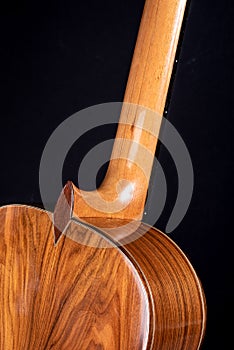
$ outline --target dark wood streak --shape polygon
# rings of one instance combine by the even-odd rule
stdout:
[[[153,349],[168,350],[184,349],[191,350],[199,348],[203,339],[206,325],[206,303],[202,286],[198,277],[190,262],[181,250],[168,236],[144,223],[118,219],[84,218],[88,223],[101,229],[112,236],[115,240],[119,235],[120,228],[129,231],[130,235],[125,232],[126,238],[120,241],[123,245],[121,248],[131,261],[135,262],[135,267],[140,269],[146,280],[148,285],[148,291],[151,295],[151,300],[153,304],[153,310],[151,310],[151,333],[149,337],[153,343]]]
[[[44,211],[24,206],[8,206],[0,209],[0,238],[1,242],[0,265],[0,348],[5,350],[18,349],[114,349],[142,349],[146,347],[142,344],[148,340],[148,329],[149,309],[147,293],[137,272],[128,258],[124,256],[120,249],[109,243],[109,247],[99,249],[79,243],[68,237],[74,233],[89,235],[91,240],[96,234],[95,241],[105,239],[93,230],[87,229],[71,221],[67,229],[67,235],[62,236],[57,245],[54,245],[52,215]]]
[[[112,228],[110,241],[95,228],[103,226],[103,219],[93,218],[89,220],[90,227],[77,223],[71,219],[64,233],[55,246],[53,232],[52,215],[42,210],[24,206],[8,206],[0,209],[0,242],[1,246],[0,261],[0,350],[43,349],[66,349],[141,350],[145,349],[164,350],[194,350],[198,348],[203,337],[205,320],[205,308],[201,285],[193,269],[184,254],[166,235],[144,224],[131,222],[128,228],[137,239],[120,246],[113,243],[116,238]],[[122,220],[110,220],[109,227],[119,227],[126,223]],[[106,229],[105,236],[110,234]]]
[[[123,140],[122,146],[115,142],[113,154],[119,156],[111,159],[106,178],[98,191],[105,201],[104,208],[109,205],[108,212],[98,205],[98,197],[96,192],[82,192],[70,183],[65,188],[59,199],[53,215],[42,210],[25,206],[7,206],[0,209],[0,346],[2,350],[60,349],[77,350],[195,350],[199,348],[204,334],[206,316],[205,307],[205,300],[200,282],[188,260],[179,248],[166,236],[157,230],[138,221],[131,221],[142,217],[153,158],[145,156],[140,150],[144,147],[153,154],[157,143],[160,123],[157,118],[150,118],[145,112],[140,123],[141,134],[139,138],[138,116],[142,116],[142,109],[133,107],[121,113],[117,137]],[[129,76],[124,101],[150,108],[161,117],[163,112],[185,6],[187,0],[147,0],[145,5]],[[116,189],[119,179],[129,180],[134,189],[132,201],[120,211],[121,195],[125,193],[125,184],[117,196]],[[133,161],[128,139],[140,145],[134,155],[134,166],[127,166]],[[109,210],[112,200],[117,205],[113,210]],[[138,165],[143,163],[147,170],[145,173]],[[74,221],[78,218],[91,226]],[[126,218],[131,220],[124,226]]]

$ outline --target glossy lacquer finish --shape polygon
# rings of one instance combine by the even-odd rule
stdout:
[[[113,151],[106,177],[100,188],[93,192],[84,192],[69,182],[60,195],[53,214],[39,209],[25,206],[9,206],[0,208],[0,350],[6,350],[136,350],[194,350],[199,349],[204,333],[206,319],[205,300],[200,282],[190,263],[181,250],[165,235],[141,222],[155,150],[174,60],[186,1],[182,0],[146,0],[132,63]]]
[[[155,151],[170,80],[185,8],[186,0],[146,0],[133,56],[124,98],[124,102],[112,154],[107,173],[103,182],[97,191],[87,192],[76,189],[76,198],[74,211],[81,217],[106,217],[138,220],[142,218]]]
[[[70,220],[63,234],[55,246],[51,215],[45,211],[25,206],[8,206],[0,209],[0,242],[1,246],[0,261],[0,348],[6,350],[68,349],[139,350],[145,349],[164,350],[197,349],[203,336],[205,312],[201,286],[191,265],[178,247],[163,234],[145,224],[132,222],[127,227],[125,221],[109,222],[109,228],[122,227],[126,232],[126,227],[135,237],[131,243],[118,247],[108,237],[108,233],[102,234],[94,228],[104,223],[95,219],[90,219],[90,227]]]
[[[67,229],[67,235],[79,235],[83,237],[83,245],[64,235],[56,246],[54,245],[53,226],[50,216],[44,211],[28,207],[12,206],[0,209],[0,249],[0,346],[1,350],[77,349],[146,349],[149,327],[149,302],[144,283],[131,262],[121,251],[106,241],[106,248],[98,249],[104,239],[93,231],[71,222]],[[91,240],[96,240],[96,249],[84,244]]]

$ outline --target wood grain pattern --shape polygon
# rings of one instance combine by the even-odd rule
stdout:
[[[100,249],[87,246],[85,242],[95,239],[98,246],[103,239],[93,231],[76,224],[71,225],[67,230],[68,234],[75,230],[75,234],[83,235],[84,240],[81,244],[64,235],[55,247],[54,243],[51,216],[44,211],[24,206],[10,206],[0,209],[0,309],[0,349],[4,350],[79,349],[145,349],[147,344],[149,323],[149,304],[146,291],[139,275],[130,261],[119,249],[115,249],[113,244],[107,243],[105,248]]]
[[[185,255],[175,243],[168,237],[160,231],[141,222],[117,219],[85,218],[85,221],[96,227],[100,228],[110,236],[119,241],[126,256],[131,257],[131,261],[135,261],[136,265],[140,267],[141,272],[144,276],[148,284],[148,291],[151,296],[153,311],[151,311],[151,333],[150,337],[153,350],[167,350],[186,349],[188,350],[199,349],[204,336],[206,324],[206,303],[204,293],[199,279],[191,264]],[[122,239],[118,236],[125,231]]]
[[[123,107],[113,153],[119,159],[112,159],[105,180],[97,193],[83,193],[69,182],[58,200],[54,214],[28,206],[7,206],[0,209],[0,350],[7,350],[95,350],[195,350],[199,348],[204,335],[206,316],[205,299],[199,279],[185,255],[166,235],[136,220],[141,218],[159,129],[161,116],[164,106],[186,0],[146,0],[144,11],[124,100],[138,105]],[[98,194],[103,198],[104,206],[98,207]],[[145,110],[144,106],[153,109],[159,118]]]
[[[0,209],[0,238],[1,242],[0,265],[0,348],[5,350],[42,349],[66,349],[141,350],[145,349],[162,350],[192,350],[198,349],[204,333],[205,315],[205,307],[201,285],[191,265],[181,251],[168,237],[140,222],[131,222],[128,229],[135,238],[130,243],[119,247],[113,243],[115,227],[121,227],[126,231],[126,221],[110,219],[109,226],[112,231],[101,234],[96,228],[103,226],[103,222],[95,218],[90,219],[91,228],[70,220],[58,243],[54,245],[53,229],[51,214],[35,208],[23,206],[9,206]]]
[[[74,187],[76,194],[75,211],[79,217],[104,217],[130,219],[141,219],[143,214],[144,206],[159,132],[170,80],[185,8],[187,0],[146,0],[129,75],[124,99],[124,103],[120,117],[118,128],[111,158],[105,179],[97,191],[86,192]]]

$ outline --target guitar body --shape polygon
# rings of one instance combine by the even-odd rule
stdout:
[[[11,350],[67,349],[139,350],[147,349],[160,350],[198,350],[204,331],[205,309],[202,289],[196,274],[184,254],[166,235],[140,222],[136,224],[137,229],[132,234],[139,237],[124,245],[119,245],[95,227],[95,219],[87,226],[70,219],[65,232],[55,245],[52,214],[33,207],[12,205],[0,208],[0,350]],[[127,230],[129,226],[123,225],[123,230]]]
[[[14,205],[0,208],[0,350],[170,350],[198,350],[203,337],[206,317],[205,300],[200,282],[188,259],[172,240],[159,231],[141,222],[157,143],[185,7],[187,0],[146,0],[127,84],[115,142],[105,179],[97,191],[83,191],[68,182],[58,200],[53,214],[33,207]],[[51,184],[56,169],[52,160],[62,157],[61,147],[54,147],[50,157],[43,156],[45,168],[51,169]],[[43,172],[39,179],[48,179]],[[68,133],[60,132],[60,138]],[[43,190],[48,191],[50,183]]]

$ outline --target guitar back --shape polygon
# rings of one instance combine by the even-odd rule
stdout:
[[[156,350],[197,349],[203,336],[204,309],[201,286],[191,266],[184,255],[176,245],[163,234],[143,224],[139,224],[135,233],[140,237],[125,246],[118,246],[106,236],[94,228],[86,226],[71,220],[67,226],[66,231],[55,246],[51,213],[42,210],[25,206],[7,206],[0,209],[0,238],[1,242],[0,259],[0,348],[5,350],[74,349],[95,349],[112,350],[152,349]],[[142,229],[147,231],[145,235],[141,236]]]
[[[179,248],[164,234],[138,221],[142,218],[157,141],[184,12],[187,0],[146,0],[131,66],[114,147],[105,179],[97,191],[82,191],[70,183],[66,185],[55,207],[54,215],[42,210],[25,206],[8,206],[0,208],[0,350],[146,350],[195,350],[199,348],[204,334],[205,322],[205,300],[200,282],[188,260]],[[54,177],[54,167],[52,173],[51,182]],[[55,158],[59,155],[56,149]]]

